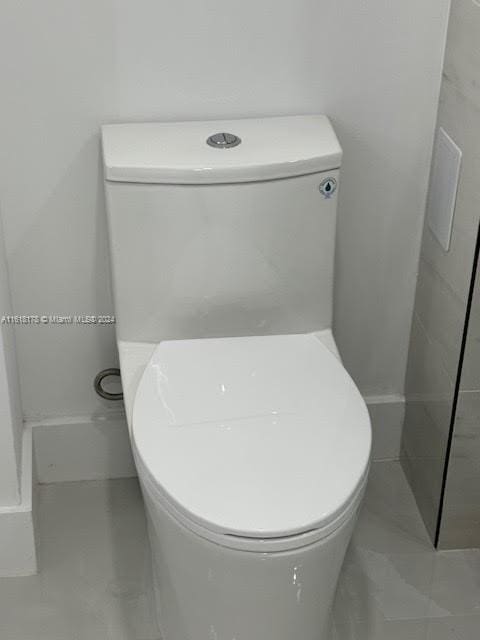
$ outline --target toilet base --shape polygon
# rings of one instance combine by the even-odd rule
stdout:
[[[324,640],[337,583],[346,550],[351,537],[358,509],[332,534],[310,545],[288,551],[269,553],[236,550],[213,543],[192,532],[170,515],[142,482],[152,553],[155,596],[159,624],[164,640],[294,640]]]

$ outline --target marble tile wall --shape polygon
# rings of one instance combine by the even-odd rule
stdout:
[[[438,116],[438,127],[443,127],[464,152],[450,251],[445,252],[432,234],[427,223],[424,227],[406,381],[406,416],[402,440],[402,462],[431,538],[435,539],[442,493],[442,486],[458,368],[480,213],[480,6],[471,0],[453,0],[450,19]],[[459,427],[455,432],[452,450],[451,493],[447,490],[445,518],[454,520],[454,483],[464,486],[466,479],[461,480],[458,469],[466,467],[460,459],[466,450],[459,443],[466,441]],[[458,524],[442,528],[441,546],[460,547],[459,532],[465,526]],[[465,365],[465,384],[471,385],[480,364],[480,354],[477,362],[468,360]],[[462,396],[459,405],[459,415],[467,414],[472,404],[472,396]],[[468,419],[460,420],[471,436],[472,427]],[[480,440],[476,464],[480,474]],[[480,331],[477,315],[477,341]],[[470,345],[467,351],[474,351]]]
[[[460,380],[460,387],[454,423],[452,444],[448,462],[448,470],[440,529],[439,544],[440,548],[480,548],[480,542],[480,269],[477,269],[472,307],[468,325],[467,339],[463,364]]]

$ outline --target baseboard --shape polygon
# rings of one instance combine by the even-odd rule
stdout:
[[[374,461],[393,460],[400,460],[401,440],[405,410],[405,400],[403,396],[395,395],[385,395],[383,396],[375,396],[365,397],[371,418],[372,424],[373,439],[372,450],[372,458]]]
[[[0,507],[0,577],[15,577],[32,575],[37,573],[37,562],[35,542],[34,515],[33,472],[32,447],[32,430],[28,427],[24,429],[22,445],[21,494],[21,502],[17,505],[5,507]]]
[[[104,479],[135,476],[136,472],[131,451],[127,425],[124,412],[117,412],[100,415],[90,416],[77,416],[45,419],[40,421],[27,421],[33,432],[34,451],[37,476],[39,483],[51,483],[55,482]]]

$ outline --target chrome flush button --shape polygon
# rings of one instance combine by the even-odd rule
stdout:
[[[241,143],[241,139],[237,136],[233,134],[229,133],[217,133],[210,136],[207,140],[207,144],[212,147],[222,149],[231,148],[237,146]]]
[[[320,184],[319,189],[320,193],[326,198],[330,198],[337,189],[337,183],[336,179],[332,177],[325,178]]]

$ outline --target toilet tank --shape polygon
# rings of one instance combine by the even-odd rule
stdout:
[[[342,149],[326,116],[300,116],[226,121],[106,125],[102,129],[102,138],[112,271],[118,340],[152,342],[170,339],[298,333],[330,328],[332,319],[333,273],[338,183]]]

